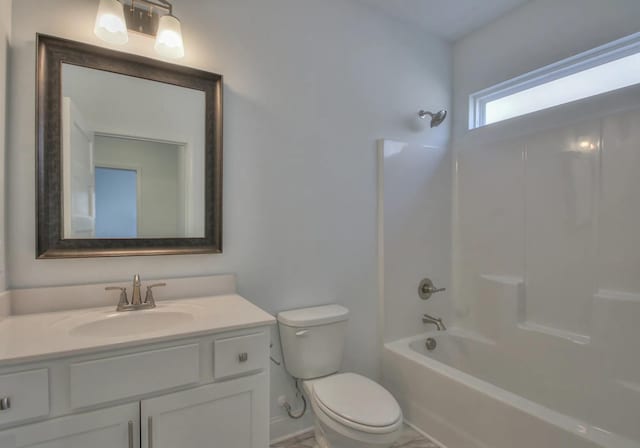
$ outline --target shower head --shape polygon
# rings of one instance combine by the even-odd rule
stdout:
[[[445,120],[448,114],[447,110],[441,110],[435,113],[430,112],[422,110],[418,113],[419,119],[425,119],[430,116],[431,122],[430,124],[431,128],[437,127],[441,125]]]

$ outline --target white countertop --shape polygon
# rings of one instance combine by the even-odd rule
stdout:
[[[0,322],[0,367],[55,358],[165,341],[175,339],[275,324],[275,318],[239,295],[232,294],[208,297],[160,301],[155,309],[117,313],[114,306],[76,310],[9,316]],[[143,324],[133,332],[118,335],[118,331],[109,332],[101,331],[94,333],[82,332],[82,328],[97,321],[103,322],[124,318],[141,319],[150,319],[163,313],[170,315],[178,315],[182,318],[165,326],[153,326],[149,329],[145,329]]]

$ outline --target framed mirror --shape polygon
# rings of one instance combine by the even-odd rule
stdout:
[[[49,36],[37,35],[37,258],[50,258],[217,253],[222,253],[222,76],[194,69]]]

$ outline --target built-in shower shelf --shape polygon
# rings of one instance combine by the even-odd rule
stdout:
[[[491,275],[482,275],[481,277],[486,280],[505,285],[514,286],[520,286],[524,284],[524,280],[523,277],[519,276],[492,275]]]
[[[591,343],[591,338],[590,336],[572,332],[561,329],[550,327],[533,322],[529,321],[518,324],[518,328],[526,331],[530,331],[545,334],[551,336],[565,339],[578,344],[585,345]]]
[[[640,383],[635,382],[631,381],[621,380],[616,380],[616,384],[617,383],[624,388],[628,390],[630,390],[638,394],[640,394]]]
[[[625,302],[635,302],[640,304],[640,294],[621,291],[601,289],[595,294],[594,298],[600,300],[620,301]]]

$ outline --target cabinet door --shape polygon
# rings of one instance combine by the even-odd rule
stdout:
[[[40,423],[22,426],[0,432],[0,448],[133,448],[139,447],[139,403],[129,405],[119,406],[103,410],[54,419]]]
[[[268,376],[264,372],[258,375],[227,381],[156,398],[142,401],[141,406],[142,448],[267,448],[269,443]]]

